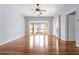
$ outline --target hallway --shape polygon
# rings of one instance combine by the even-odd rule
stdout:
[[[56,37],[53,37],[53,36],[48,36],[47,40],[48,39],[48,43],[47,44],[48,46],[45,47],[45,45],[42,45],[42,47],[39,45],[37,46],[37,45],[35,45],[35,43],[33,43],[34,46],[32,46],[30,47],[30,42],[29,41],[31,41],[29,40],[30,38],[29,38],[30,36],[26,36],[16,40],[12,42],[10,42],[2,46],[0,46],[0,53],[1,55],[6,55],[7,54],[7,55],[63,55],[64,53],[65,55],[75,55],[76,54],[76,55],[79,54],[79,48],[75,47],[75,45],[74,44],[76,44],[74,42],[66,42],[61,40],[59,41],[59,44],[57,44],[58,40]],[[43,43],[45,42],[43,41]],[[45,39],[44,39],[45,40]],[[33,41],[34,42],[34,41]],[[55,45],[56,45],[56,46]]]

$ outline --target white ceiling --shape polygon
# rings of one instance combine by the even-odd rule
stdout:
[[[59,10],[65,6],[64,4],[40,4],[39,7],[40,5],[40,9],[45,10],[47,11],[41,13],[43,14],[40,16],[52,16]],[[25,16],[39,16],[35,14],[33,10],[30,10],[35,8],[35,4],[16,4],[14,5],[13,5],[17,10],[18,11]]]

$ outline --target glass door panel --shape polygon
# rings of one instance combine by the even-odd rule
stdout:
[[[42,34],[43,35],[44,34],[48,34],[49,28],[48,27],[48,23],[43,23],[39,22],[41,23],[37,22],[32,22],[34,23],[30,23],[29,27],[30,25],[30,30],[29,28],[30,32],[31,35]]]

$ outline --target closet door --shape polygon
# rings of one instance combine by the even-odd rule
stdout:
[[[66,40],[71,41],[75,41],[75,15],[70,15],[68,16],[67,25],[67,37],[68,39]]]
[[[76,35],[77,33],[76,38],[76,46],[79,47],[79,20],[77,20],[77,25],[76,26],[77,30],[76,28]]]

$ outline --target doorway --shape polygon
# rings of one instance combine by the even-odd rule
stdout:
[[[29,24],[29,34],[32,35],[48,35],[49,33],[49,22],[47,21],[30,21]]]
[[[47,21],[30,21],[29,24],[29,31],[30,37],[29,35],[30,41],[29,39],[30,48],[34,48],[32,47],[39,48],[43,48],[41,49],[49,47],[48,46],[48,42],[49,28],[49,22]]]
[[[67,41],[76,41],[75,36],[75,29],[76,17],[76,11],[72,12],[67,15]]]

